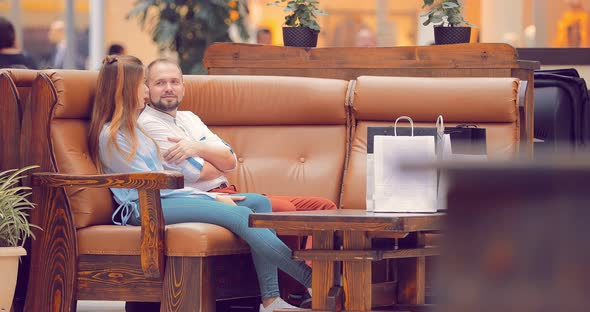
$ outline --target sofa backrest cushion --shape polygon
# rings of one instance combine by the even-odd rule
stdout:
[[[237,185],[242,192],[257,192],[278,195],[307,195],[322,196],[337,202],[340,194],[347,140],[346,115],[345,103],[348,81],[323,79],[289,77],[205,76],[185,76],[186,94],[180,109],[193,111],[215,132],[232,146],[238,155],[239,167],[228,175],[230,182]],[[94,174],[98,172],[89,157],[87,135],[97,76],[97,72],[83,71],[53,71],[44,73],[48,83],[54,90],[55,103],[50,122],[51,148],[57,171],[66,174]],[[77,228],[98,224],[110,224],[113,207],[110,191],[103,189],[67,188],[67,192]]]
[[[425,126],[433,126],[438,116],[443,115],[446,126],[454,126],[458,124],[474,124],[481,128],[486,128],[487,150],[490,159],[504,159],[513,157],[518,153],[519,134],[518,109],[517,105],[519,80],[514,78],[425,78],[403,77],[379,77],[364,76],[357,78],[352,106],[353,129],[350,156],[344,180],[341,208],[358,209],[366,209],[366,159],[367,127],[372,126],[392,126],[397,117],[405,115],[413,119],[416,127]]]
[[[65,174],[97,174],[98,171],[89,154],[88,145],[88,130],[97,81],[98,73],[93,71],[58,70],[60,71],[47,71],[42,74],[45,78],[53,97],[54,103],[49,122],[50,140],[52,157],[56,171]],[[67,187],[66,191],[72,211],[76,228],[100,224],[111,224],[111,215],[114,210],[112,195],[108,189],[103,189],[79,187]]]
[[[344,80],[292,77],[236,76],[185,76],[186,94],[180,109],[189,110],[198,115],[209,128],[232,146],[238,157],[238,168],[227,175],[230,182],[243,192],[254,192],[276,195],[294,195],[321,196],[337,202],[340,194],[347,140],[345,100],[349,82]]]

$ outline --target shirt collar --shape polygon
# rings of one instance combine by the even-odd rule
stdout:
[[[146,114],[166,121],[174,123],[176,119],[176,118],[168,114],[155,109],[148,105],[147,104],[142,114]]]

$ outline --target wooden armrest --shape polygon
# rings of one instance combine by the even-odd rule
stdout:
[[[85,175],[70,175],[46,172],[36,173],[32,174],[32,186],[38,186],[45,185],[49,187],[80,186],[103,188],[123,188],[146,189],[178,189],[184,187],[184,179],[182,174],[175,171],[156,171],[154,172],[142,172],[115,174]]]
[[[528,85],[528,81],[526,80],[521,80],[519,86],[517,103],[518,107],[524,108],[525,104],[526,92]]]
[[[146,278],[153,279],[163,279],[165,265],[164,261],[165,223],[162,213],[159,189],[176,189],[184,187],[184,179],[182,174],[174,171],[159,171],[157,172],[92,175],[68,175],[52,173],[33,173],[32,178],[33,187],[44,187],[50,189],[56,189],[69,186],[80,186],[100,188],[130,188],[137,189],[138,193],[141,219],[141,257],[142,269]]]

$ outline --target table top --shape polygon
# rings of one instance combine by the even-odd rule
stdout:
[[[273,228],[277,230],[308,231],[339,230],[362,231],[410,232],[440,230],[445,213],[383,213],[368,212],[364,210],[346,209],[339,209],[335,210],[311,211],[278,212],[272,213],[256,213],[250,215],[249,223],[251,227]]]

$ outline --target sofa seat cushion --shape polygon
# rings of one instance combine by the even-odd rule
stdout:
[[[197,257],[223,255],[242,253],[249,253],[249,247],[246,242],[227,229],[217,225],[202,223],[182,223],[178,224],[167,225],[165,229],[166,245],[165,253],[169,256],[182,256]],[[78,248],[80,254],[107,255],[140,255],[141,226],[96,225],[77,230]]]

